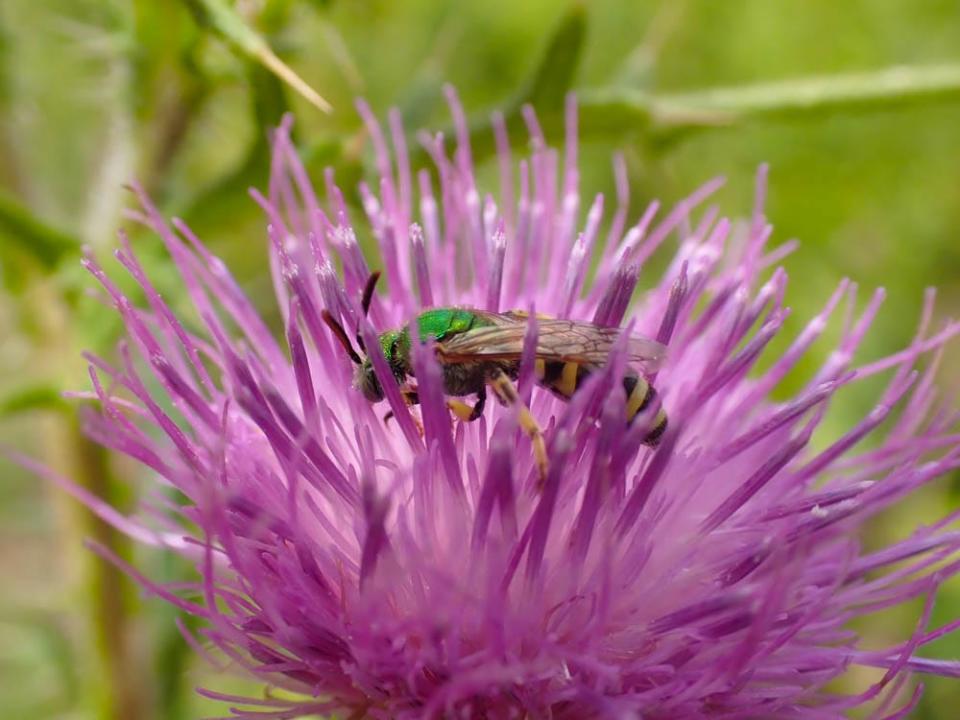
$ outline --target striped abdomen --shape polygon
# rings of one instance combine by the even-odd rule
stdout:
[[[569,399],[589,376],[591,370],[589,366],[573,362],[546,361],[539,358],[536,362],[536,374],[540,385],[548,389],[556,395],[564,399]],[[645,379],[628,367],[622,381],[627,400],[626,405],[626,415],[628,426],[641,413],[657,400],[658,395],[654,387]],[[643,440],[646,445],[655,446],[662,437],[667,427],[667,417],[664,409],[660,407],[654,420],[650,431]]]

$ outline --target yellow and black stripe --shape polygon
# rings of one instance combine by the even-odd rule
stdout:
[[[549,361],[537,358],[535,368],[538,383],[563,399],[570,399],[590,374],[591,370],[589,366],[574,362]],[[653,403],[658,400],[658,392],[646,379],[629,369],[622,380],[626,396],[626,416],[628,425]],[[643,440],[644,444],[656,446],[662,437],[667,427],[667,417],[662,405],[658,410],[650,431]]]

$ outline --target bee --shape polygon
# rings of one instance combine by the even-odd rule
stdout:
[[[542,432],[513,385],[519,374],[529,314],[521,311],[498,313],[462,307],[444,307],[425,310],[404,327],[379,334],[379,347],[408,404],[418,404],[417,389],[410,379],[415,377],[412,359],[412,338],[434,341],[448,406],[461,421],[474,421],[483,414],[488,386],[502,405],[518,407],[520,427],[530,436],[541,478],[546,477],[547,457]],[[623,330],[582,322],[538,316],[535,354],[535,373],[538,384],[564,400],[570,399],[594,371],[606,363]],[[325,310],[323,317],[356,366],[354,385],[371,404],[384,400],[384,393],[369,356],[361,357],[353,348],[343,327]],[[645,376],[629,365],[621,378],[626,397],[626,421],[628,425],[659,398],[657,392]],[[666,355],[666,347],[655,341],[636,334],[627,338],[627,361],[640,365],[645,373],[656,372]],[[661,406],[642,441],[649,446],[656,446],[667,428],[667,415]],[[380,272],[372,273],[362,295],[362,311],[367,314]],[[456,398],[475,395],[473,406]],[[356,337],[364,353],[362,338]]]

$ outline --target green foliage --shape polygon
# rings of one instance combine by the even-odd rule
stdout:
[[[251,60],[260,64],[276,75],[281,78],[320,110],[328,113],[331,109],[329,103],[325,100],[274,54],[266,41],[247,24],[237,9],[225,0],[183,0],[201,26],[220,36],[239,52]]]
[[[0,12],[0,303],[0,441],[32,453],[116,500],[127,500],[111,466],[76,435],[76,403],[63,403],[61,390],[86,387],[80,349],[110,353],[120,328],[85,291],[94,285],[77,266],[83,242],[108,264],[117,226],[125,225],[157,286],[175,305],[181,301],[174,271],[155,240],[121,218],[130,198],[121,185],[137,178],[167,214],[179,214],[224,258],[266,314],[275,312],[264,264],[264,220],[246,190],[266,185],[269,170],[268,133],[285,113],[292,113],[305,163],[315,180],[329,164],[348,193],[369,170],[370,153],[352,99],[363,94],[381,117],[394,104],[403,112],[416,164],[426,162],[415,141],[416,129],[450,128],[441,85],[452,82],[470,114],[471,138],[482,177],[495,177],[489,109],[501,109],[518,152],[527,147],[521,105],[532,103],[550,140],[560,142],[564,96],[573,89],[580,99],[582,187],[613,197],[610,152],[623,151],[631,180],[631,215],[654,197],[668,205],[713,175],[730,179],[719,200],[727,213],[749,213],[756,167],[767,160],[772,167],[768,213],[780,242],[797,236],[803,243],[789,264],[795,331],[843,275],[888,288],[891,308],[879,320],[889,332],[872,335],[863,358],[891,351],[910,338],[925,285],[941,285],[940,317],[958,314],[960,145],[960,33],[954,0],[812,3],[805,0],[662,0],[650,3],[489,0],[483,3],[287,0],[250,3],[227,0],[5,0]],[[120,718],[132,692],[145,720],[191,718],[223,712],[190,692],[207,677],[172,627],[173,612],[156,601],[109,600],[119,581],[79,550],[82,535],[95,534],[126,554],[133,550],[69,510],[61,497],[13,467],[0,466],[0,573],[18,578],[0,593],[0,688],[5,717]],[[877,524],[877,539],[903,533],[923,513],[959,499],[945,487]],[[952,683],[934,681],[917,717],[946,718],[960,695]],[[831,421],[837,429],[868,408],[857,391]],[[787,384],[802,383],[823,357],[814,352]],[[959,640],[946,637],[933,649],[944,657],[960,657]],[[135,670],[135,686],[115,673],[121,650]],[[943,618],[960,600],[960,590],[952,586],[937,607]],[[175,562],[162,569],[170,581],[190,577],[190,570]],[[888,632],[881,621],[862,628],[881,644]],[[943,383],[960,384],[956,368],[945,362]],[[894,618],[900,628],[912,627],[915,613]]]
[[[64,411],[68,406],[57,387],[44,383],[39,383],[30,385],[22,385],[0,399],[0,417],[41,409],[46,410],[57,410]]]
[[[579,63],[587,30],[585,9],[581,3],[573,3],[555,30],[539,64],[525,89],[521,91],[520,97],[523,102],[528,102],[539,111],[546,111],[559,109],[572,86]]]
[[[80,245],[77,239],[44,223],[35,215],[8,196],[0,194],[0,235],[4,240],[0,245],[0,251],[5,253],[4,261],[10,263],[14,256],[10,251],[16,248],[23,254],[39,262],[45,271],[51,271],[67,253],[76,253]]]

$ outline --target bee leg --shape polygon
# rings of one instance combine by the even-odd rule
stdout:
[[[527,407],[520,398],[512,382],[502,370],[496,368],[488,377],[487,381],[494,393],[503,405],[516,407],[518,411],[518,419],[522,430],[530,437],[540,477],[541,484],[546,479],[548,467],[548,460],[545,443],[541,429]]]
[[[403,387],[401,390],[405,403],[410,406],[419,404],[419,396],[416,387]],[[411,417],[422,439],[425,433],[421,420],[415,415],[411,414]]]
[[[485,406],[486,398],[486,390],[485,386],[481,386],[477,393],[477,398],[475,403],[472,407],[463,401],[451,398],[446,399],[447,405],[462,422],[471,422],[477,420],[482,414]]]
[[[401,392],[404,402],[409,406],[420,404],[417,389],[408,387],[401,387]],[[421,437],[424,435],[422,424],[416,416],[411,415]],[[385,424],[394,417],[394,412],[391,410],[384,415],[383,420]]]

